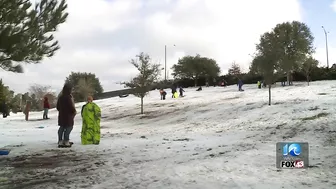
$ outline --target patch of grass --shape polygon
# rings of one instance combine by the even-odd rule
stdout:
[[[311,111],[314,111],[319,109],[319,107],[317,106],[313,107],[312,107],[307,110]]]
[[[336,146],[336,134],[332,133],[333,134],[330,134],[326,137],[325,142],[326,145],[331,146]]]
[[[302,121],[313,120],[323,117],[325,117],[329,115],[329,113],[321,112],[323,113],[320,113],[314,116],[306,117],[301,119]]]
[[[318,95],[327,95],[327,93],[318,93]]]
[[[286,102],[282,102],[281,101],[273,103],[275,105],[284,104]]]

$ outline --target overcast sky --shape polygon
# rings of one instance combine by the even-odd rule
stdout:
[[[45,85],[50,85],[57,90],[61,89],[65,79],[71,72],[91,72],[97,75],[106,91],[122,88],[117,82],[128,80],[137,73],[135,69],[128,61],[140,52],[148,53],[153,60],[164,65],[164,46],[167,45],[167,60],[169,69],[181,57],[198,53],[202,56],[214,58],[220,66],[224,75],[234,60],[238,63],[247,71],[251,59],[250,55],[255,51],[255,45],[258,41],[261,34],[269,30],[280,22],[296,20],[303,21],[303,7],[299,0],[236,0],[232,1],[226,0],[108,0],[68,0],[68,8],[69,16],[67,22],[59,27],[56,37],[60,41],[61,48],[54,57],[45,60],[40,64],[25,66],[25,73],[19,74],[4,72],[0,73],[5,83],[16,92],[25,92],[30,85],[34,83]],[[322,54],[316,57],[323,57],[324,49],[317,49]],[[330,7],[331,3],[325,6]]]

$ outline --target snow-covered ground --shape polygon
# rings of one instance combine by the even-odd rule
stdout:
[[[75,121],[75,126],[70,139],[76,144],[70,149],[60,149],[56,148],[57,136],[57,111],[50,110],[50,120],[41,121],[42,113],[31,113],[30,121],[25,122],[23,114],[13,114],[8,118],[0,120],[0,148],[9,148],[12,152],[7,156],[0,156],[0,188],[54,188],[131,189],[217,189],[254,188],[258,189],[297,188],[310,188],[315,189],[336,188],[336,100],[336,81],[331,81],[312,82],[309,87],[304,83],[298,83],[290,87],[277,87],[272,90],[272,106],[268,106],[268,89],[257,89],[255,85],[244,85],[245,92],[238,92],[236,86],[203,88],[203,91],[196,92],[194,88],[186,88],[186,97],[172,100],[169,95],[166,101],[160,101],[158,91],[153,91],[145,100],[145,115],[140,115],[139,98],[134,97],[105,99],[96,102],[102,109],[103,116],[101,124],[102,138],[100,146],[81,146],[80,141],[81,120],[78,114]],[[302,170],[278,170],[275,165],[275,144],[282,141],[309,142],[310,148],[310,168]],[[82,104],[76,104],[79,112]]]

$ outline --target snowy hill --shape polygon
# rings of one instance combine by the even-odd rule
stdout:
[[[140,99],[132,96],[125,98],[114,98],[95,101],[102,108],[102,140],[99,146],[80,146],[81,119],[79,114],[76,117],[75,126],[70,139],[76,144],[70,149],[56,149],[57,135],[57,110],[50,110],[50,120],[39,121],[43,112],[32,113],[28,122],[24,121],[23,113],[0,120],[0,147],[11,148],[10,156],[0,156],[0,187],[9,188],[96,188],[117,189],[128,188],[145,189],[159,188],[208,189],[226,188],[230,189],[241,188],[271,189],[284,188],[336,188],[336,130],[335,126],[336,116],[336,81],[312,82],[309,87],[304,83],[298,83],[290,87],[277,87],[272,90],[272,106],[268,106],[268,89],[257,89],[256,85],[244,85],[245,92],[238,92],[236,85],[225,88],[215,87],[204,88],[199,93],[193,88],[185,89],[186,98],[171,99],[169,89],[166,101],[160,101],[159,91],[153,91],[145,99],[145,114],[140,116]],[[275,144],[282,141],[309,142],[310,148],[310,168],[302,170],[278,170],[275,166]],[[75,105],[79,111],[83,103]]]

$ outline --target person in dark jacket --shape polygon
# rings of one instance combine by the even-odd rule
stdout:
[[[239,90],[240,91],[244,91],[242,88],[243,84],[242,80],[239,79],[238,84],[237,83]]]
[[[58,125],[60,126],[58,132],[58,143],[59,145],[70,146],[70,134],[73,128],[74,124],[74,118],[77,112],[76,111],[73,99],[71,95],[72,88],[69,84],[65,84],[63,88],[62,93],[58,99],[56,107],[59,113],[58,116]]]
[[[161,100],[165,100],[166,96],[167,93],[165,93],[167,92],[162,89],[160,89],[160,92]]]
[[[47,97],[44,97],[43,106],[44,108],[43,119],[49,119],[48,116],[48,112],[50,108],[50,105]]]
[[[181,86],[180,85],[179,90],[180,95],[178,96],[183,97],[183,92],[185,92]]]

